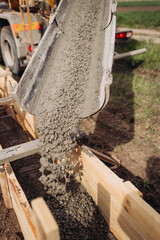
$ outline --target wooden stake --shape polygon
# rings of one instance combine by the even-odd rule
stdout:
[[[34,221],[34,217],[33,212],[22,189],[16,178],[11,166],[8,162],[5,166],[5,170],[8,181],[8,184],[12,201],[13,208],[17,216],[22,232],[24,236],[25,240],[37,240],[37,235],[35,227],[33,221]]]
[[[60,240],[59,228],[55,220],[48,207],[43,199],[44,198],[38,198],[34,200],[33,199],[31,203],[35,218],[35,224],[38,236],[38,240]]]
[[[9,192],[7,179],[4,167],[2,166],[0,166],[0,182],[2,193],[6,208],[9,209],[13,208],[12,207],[11,199],[10,196],[10,192]]]

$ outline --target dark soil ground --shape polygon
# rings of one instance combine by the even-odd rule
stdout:
[[[7,210],[3,201],[3,198],[0,192],[0,239],[3,240],[19,240],[23,239],[23,238],[20,227],[18,223],[18,221],[15,214],[13,210]]]

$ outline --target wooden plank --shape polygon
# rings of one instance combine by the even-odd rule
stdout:
[[[100,152],[99,152],[96,150],[92,148],[88,147],[88,149],[100,159],[103,161],[104,161],[115,166],[116,164],[117,166],[117,162],[115,160],[108,156]]]
[[[10,193],[12,201],[13,208],[17,216],[22,232],[24,236],[25,240],[37,240],[37,236],[36,229],[34,223],[34,217],[33,212],[30,206],[22,189],[15,176],[10,164],[8,162],[5,166],[5,171],[7,176]]]
[[[38,198],[34,200],[33,199],[31,203],[35,218],[35,223],[37,231],[38,236],[38,240],[60,240],[59,228],[55,220],[48,207],[43,199],[44,198]]]
[[[131,190],[135,192],[142,198],[143,198],[143,193],[138,190],[130,181],[125,181],[124,184]]]
[[[87,148],[83,147],[79,159],[83,167],[81,179],[82,179],[82,183],[86,188],[89,193],[93,198],[96,203],[99,207],[102,213],[108,222],[110,227],[112,231],[118,239],[125,239],[140,240],[144,239],[149,240],[151,239],[158,240],[160,239],[160,215],[141,198],[139,197],[137,193],[130,189],[123,183],[119,177],[115,174],[96,157],[90,152]]]
[[[36,117],[33,115],[27,112],[19,106],[19,105],[16,101],[12,104],[12,108],[10,105],[7,105],[6,110],[7,113],[12,115],[11,117],[19,123],[22,127],[24,129],[28,131],[34,139],[37,139],[38,137],[38,133],[36,127]]]
[[[12,105],[12,106],[8,104],[6,107],[6,112],[9,114],[13,114],[11,117],[15,119],[17,122],[17,117],[19,124],[24,128],[31,134],[33,138],[38,138],[38,135],[35,122],[36,120],[35,116],[23,110],[15,100]],[[0,95],[3,99],[5,97],[10,97],[10,91],[14,89],[16,87],[17,83],[11,76],[4,77],[6,78],[0,76]],[[0,73],[4,71],[1,67],[0,69]],[[16,115],[15,117],[15,113],[17,113]]]
[[[39,139],[35,140],[25,143],[11,147],[4,149],[0,151],[0,165],[9,162],[13,162],[11,161],[17,160],[24,157],[32,155],[38,152],[39,150],[39,145],[38,147]]]
[[[6,105],[14,102],[14,101],[13,97],[3,97],[5,98],[0,98],[0,105]]]
[[[93,199],[99,208],[100,211],[106,220],[110,229],[117,239],[122,240],[128,240],[133,239],[133,240],[137,239],[138,240],[143,238],[139,238],[139,235],[135,229],[132,225],[133,223],[127,222],[129,221],[129,217],[127,213],[110,193],[103,185],[98,182],[95,182],[95,179],[86,172],[83,169],[81,178],[81,182],[87,190],[89,194]]]
[[[2,193],[6,208],[9,209],[13,208],[12,207],[12,204],[10,196],[10,192],[9,191],[7,179],[4,167],[2,166],[0,166],[0,184]]]
[[[0,68],[0,77],[5,77],[12,76],[12,73],[8,70],[10,69],[6,70],[5,70],[1,68]]]

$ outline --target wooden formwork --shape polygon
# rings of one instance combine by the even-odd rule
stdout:
[[[4,71],[1,67],[0,70],[0,96],[1,100],[0,101],[0,105],[4,105],[7,113],[19,123],[25,131],[27,130],[31,135],[34,138],[38,138],[37,130],[36,129],[35,116],[32,115],[25,111],[15,102],[13,96],[12,98],[12,94],[17,84],[17,82],[11,77],[11,73],[8,71]]]
[[[37,198],[31,202],[33,208],[31,208],[23,191],[16,177],[10,164],[8,163],[0,167],[0,183],[5,204],[8,209],[13,208],[17,216],[23,235],[26,240],[33,240],[42,239],[46,240],[53,239],[58,240],[60,239],[58,226],[54,218],[50,212],[46,204],[42,198]]]
[[[87,147],[83,146],[77,150],[76,154],[81,166],[81,175],[76,179],[82,183],[92,197],[108,224],[110,229],[118,240],[127,240],[131,239],[136,240],[152,240],[150,239],[159,240],[160,238],[160,215],[142,199],[142,195],[134,185],[130,182],[124,182],[111,170],[98,159]],[[30,240],[35,239],[59,239],[59,229],[53,217],[47,207],[43,199],[38,199],[31,201],[32,209],[30,206],[21,187],[18,182],[9,163],[10,162],[32,154],[38,152],[38,139],[6,149],[0,151],[0,181],[5,203],[7,208],[13,207],[16,213],[23,233],[25,238]],[[24,128],[36,139],[38,136],[36,130],[34,117],[28,113],[23,113],[16,102],[7,103],[6,110],[10,115],[14,107],[14,114],[18,115]],[[16,84],[12,78],[3,76],[0,80],[0,84],[2,93],[1,97],[10,97],[8,90],[8,82],[10,81]],[[41,211],[41,209],[46,209],[46,211]]]

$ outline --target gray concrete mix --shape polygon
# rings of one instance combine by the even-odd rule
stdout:
[[[41,153],[42,173],[47,170],[53,172],[57,183],[56,188],[58,192],[60,191],[59,187],[61,182],[67,169],[75,168],[76,162],[67,165],[66,160],[62,163],[62,159],[66,158],[66,156],[72,153],[77,144],[78,135],[77,126],[82,116],[84,102],[86,98],[85,93],[89,76],[90,64],[92,60],[92,52],[94,51],[95,41],[97,41],[97,36],[95,32],[101,19],[102,7],[105,4],[100,4],[101,0],[88,0],[87,2],[84,0],[75,0],[73,4],[72,11],[68,13],[69,15],[67,24],[62,41],[57,43],[61,45],[56,47],[58,50],[56,56],[55,54],[51,55],[45,72],[43,77],[43,81],[36,95],[34,106],[37,118],[37,124],[41,146]],[[48,185],[50,176],[52,180],[52,173],[46,177],[42,178],[43,183]],[[60,187],[63,194],[65,193],[65,188]],[[91,86],[88,90],[88,95],[90,96]],[[58,159],[61,164],[54,164]],[[99,58],[98,64],[98,68],[101,63]],[[63,177],[57,177],[58,174]],[[99,74],[98,69],[97,74]]]
[[[99,212],[93,201],[84,188],[75,181],[74,170],[77,164],[76,158],[70,163],[68,157],[73,151],[77,145],[79,134],[77,126],[82,116],[84,102],[86,98],[85,93],[89,76],[90,64],[92,59],[93,47],[96,40],[96,30],[99,23],[99,17],[102,10],[102,5],[100,0],[74,0],[74,11],[69,12],[69,21],[63,37],[63,50],[57,52],[56,60],[51,56],[43,77],[43,82],[38,90],[40,92],[36,96],[34,108],[37,119],[37,127],[40,141],[41,157],[41,169],[42,175],[40,179],[49,193],[54,197],[65,210],[65,215],[61,213],[60,207],[54,211],[56,206],[52,204],[52,200],[48,200],[48,204],[53,210],[54,215],[60,226],[61,235],[61,239],[114,239],[111,233],[109,233],[107,225],[104,219]],[[99,56],[99,63],[97,66],[97,72],[95,77],[100,76],[99,69],[99,65],[101,61],[101,56]],[[88,96],[92,97],[91,92],[88,88]],[[56,47],[61,48],[62,45]]]

